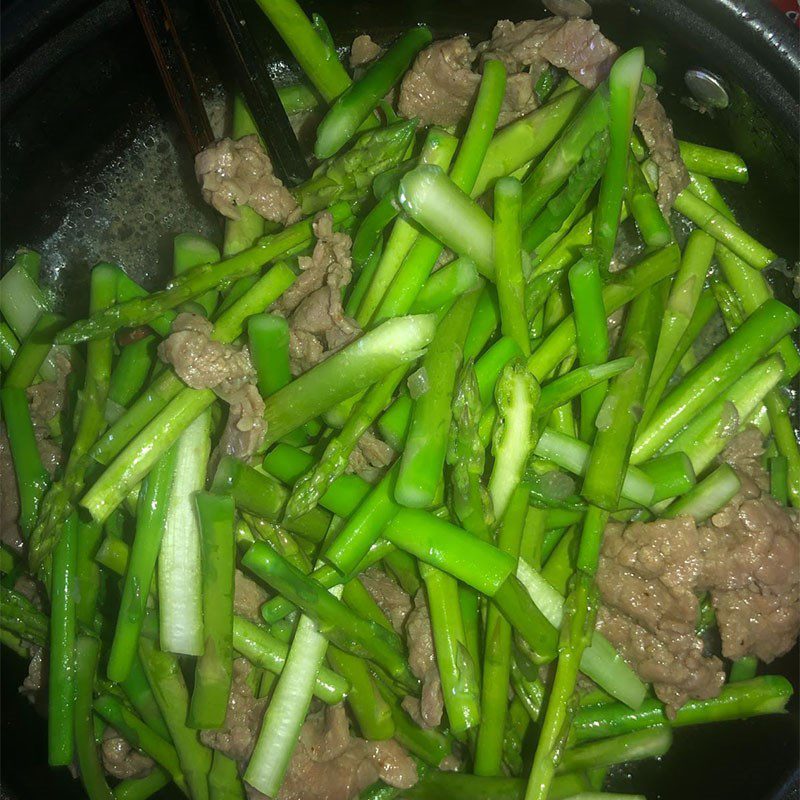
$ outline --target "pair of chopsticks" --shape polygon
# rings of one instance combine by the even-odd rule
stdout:
[[[241,0],[207,0],[235,71],[236,79],[258,130],[271,158],[275,172],[288,185],[296,185],[308,177],[309,169],[273,82],[260,55],[257,45],[243,19]],[[143,27],[171,103],[190,148],[196,154],[213,142],[214,138],[196,81],[169,8],[169,0],[131,0]]]

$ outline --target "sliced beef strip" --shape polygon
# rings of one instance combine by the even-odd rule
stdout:
[[[761,436],[754,428],[737,436],[723,456],[736,470],[742,482],[741,491],[700,530],[700,542],[704,557],[701,587],[710,590],[722,642],[723,655],[733,660],[752,654],[766,663],[790,650],[800,633],[800,512],[780,506],[768,493],[768,477],[760,462],[763,449]]]
[[[401,632],[413,606],[410,596],[401,588],[399,584],[378,567],[372,566],[359,575],[359,579],[391,623],[397,633]]]
[[[154,766],[154,762],[151,758],[134,748],[113,728],[109,726],[105,729],[101,746],[102,765],[108,774],[120,780],[142,778],[149,774]]]
[[[392,462],[395,456],[394,450],[385,442],[370,431],[366,431],[359,440],[355,448],[350,454],[347,471],[357,474],[369,482],[374,482]]]
[[[369,741],[352,736],[344,705],[328,706],[323,712],[309,714],[304,725],[277,800],[351,800],[364,788],[379,779],[396,788],[409,788],[416,784],[418,777],[415,763],[395,740]],[[264,796],[253,792],[250,797],[255,800]]]
[[[181,313],[175,319],[171,333],[159,346],[159,355],[162,361],[171,364],[177,374],[188,386],[198,389],[211,389],[230,405],[227,423],[215,455],[229,454],[246,459],[258,448],[266,431],[266,425],[263,416],[265,405],[255,385],[256,375],[247,347],[241,349],[214,340],[211,336],[213,327],[209,321],[197,314]]]
[[[273,306],[273,311],[287,318],[290,330],[290,363],[293,375],[298,375],[317,364],[329,355],[355,339],[361,333],[358,324],[343,313],[342,292],[352,278],[350,249],[353,243],[347,234],[333,231],[333,221],[329,212],[322,212],[314,219],[313,228],[317,241],[311,256],[298,258],[300,273],[297,279]]]
[[[220,729],[200,731],[200,739],[207,746],[220,751],[232,759],[241,763],[248,760],[254,747],[267,703],[267,698],[257,699],[248,681],[251,670],[251,664],[244,658],[236,658],[233,663],[233,678],[225,722]]]
[[[651,158],[658,167],[659,171],[657,199],[660,207],[665,214],[669,212],[677,196],[689,183],[689,175],[681,156],[671,123],[653,88],[645,85],[642,89],[642,95],[635,113],[635,120],[649,150]]]
[[[368,34],[363,34],[358,36],[353,40],[350,51],[349,61],[351,68],[361,67],[373,61],[381,54],[382,50],[381,46],[374,42]]]
[[[518,23],[502,20],[496,24],[491,39],[472,48],[466,36],[435,42],[418,55],[412,68],[403,79],[397,108],[404,117],[418,117],[422,123],[455,126],[464,120],[473,102],[480,80],[479,72],[486,60],[501,60],[507,69],[507,86],[497,126],[502,126],[533,111],[538,104],[535,88],[536,82],[548,63],[566,69],[573,78],[584,85],[593,88],[604,79],[618,52],[616,46],[604,37],[595,24],[587,20],[555,16],[540,20],[528,20]]]
[[[407,616],[405,626],[410,668],[413,673],[422,683],[421,695],[420,699],[408,696],[403,699],[402,706],[421,726],[427,728],[436,727],[441,721],[443,713],[443,698],[440,678],[436,660],[430,616],[425,589],[420,589],[414,597],[414,607]]]
[[[566,70],[572,78],[584,86],[594,88],[606,78],[619,51],[613,43],[602,35],[598,26],[590,20],[573,18],[568,20],[544,42],[540,50],[540,56],[555,66]]]
[[[274,173],[270,159],[255,134],[236,140],[227,138],[221,139],[204,149],[195,157],[195,170],[204,199],[225,217],[235,220],[240,218],[239,206],[247,205],[265,219],[284,224],[298,220],[302,214],[293,196]]]
[[[45,427],[63,408],[67,392],[67,382],[73,366],[66,354],[58,350],[55,355],[56,378],[51,381],[39,381],[26,389],[32,421],[35,427]]]
[[[605,531],[597,579],[602,605],[598,617],[598,629],[616,646],[644,680],[653,681],[655,693],[666,704],[670,715],[689,698],[715,697],[725,679],[720,659],[704,657],[702,640],[694,633],[698,611],[698,600],[694,590],[700,576],[701,558],[697,529],[692,518],[682,517],[677,519],[627,525],[610,524]]]
[[[256,623],[262,623],[260,608],[268,598],[267,592],[257,583],[245,575],[242,571],[237,568],[234,575],[234,613]]]

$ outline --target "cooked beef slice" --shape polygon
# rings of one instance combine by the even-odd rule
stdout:
[[[154,761],[130,745],[127,740],[111,727],[106,727],[101,746],[102,763],[106,772],[112,776],[121,780],[139,778],[146,776],[150,773],[154,765]]]
[[[360,581],[389,620],[397,633],[401,632],[413,605],[410,596],[401,588],[399,584],[378,567],[372,566],[358,576]]]
[[[736,470],[742,482],[741,491],[700,530],[700,544],[704,556],[701,587],[710,591],[722,642],[722,654],[734,660],[752,654],[767,663],[791,649],[800,631],[800,512],[780,506],[768,493],[768,477],[760,462],[763,449],[760,434],[753,428],[736,437],[723,456]]]
[[[257,699],[248,681],[251,669],[250,663],[245,658],[236,658],[233,663],[233,678],[225,721],[221,729],[200,731],[200,739],[204,744],[223,753],[234,760],[241,762],[248,760],[253,750],[267,703],[267,698]]]
[[[604,79],[618,51],[615,45],[603,37],[596,25],[588,20],[558,17],[539,20],[529,20],[518,23],[502,20],[495,25],[491,39],[472,48],[465,36],[435,42],[418,55],[412,68],[403,79],[397,108],[404,117],[418,117],[423,124],[457,125],[467,116],[480,82],[480,70],[487,60],[502,60],[508,73],[506,90],[498,124],[502,126],[534,110],[538,104],[535,88],[536,82],[548,63],[566,69],[575,80],[592,88]]]
[[[211,337],[213,325],[201,315],[181,312],[175,319],[171,333],[159,346],[158,352],[161,359],[172,366],[176,373],[188,386],[198,389],[211,389],[229,404],[228,419],[216,455],[229,454],[246,459],[259,447],[265,433],[264,403],[255,385],[256,375],[247,347],[239,348],[216,341]]]
[[[355,448],[350,454],[347,471],[358,475],[370,482],[375,481],[392,462],[395,455],[394,450],[386,443],[370,431],[366,431],[359,440]]]
[[[195,170],[204,199],[225,217],[235,220],[240,218],[239,206],[246,205],[267,220],[284,224],[296,221],[301,216],[299,207],[294,198],[278,177],[274,175],[272,164],[256,135],[250,135],[237,140],[221,139],[202,150],[195,158]]]
[[[658,167],[659,172],[657,197],[659,205],[665,214],[671,209],[676,197],[689,183],[689,175],[681,156],[673,131],[672,124],[652,87],[643,85],[641,98],[635,111],[635,121],[646,143],[653,161]]]
[[[415,762],[395,740],[369,741],[352,736],[344,705],[329,706],[322,712],[309,714],[304,724],[283,784],[278,794],[278,800],[351,800],[364,788],[379,779],[396,788],[409,788],[417,782],[418,777]],[[257,793],[249,793],[252,799],[264,796]]]
[[[62,351],[58,350],[55,355],[56,378],[51,381],[39,381],[26,389],[32,422],[36,428],[46,428],[49,421],[53,419],[63,408],[67,392],[67,382],[72,369],[70,360]]]
[[[414,606],[406,618],[405,628],[409,657],[409,665],[412,672],[422,683],[421,695],[419,699],[409,696],[405,697],[402,703],[403,708],[423,727],[429,728],[438,726],[443,716],[443,698],[440,678],[436,660],[430,616],[425,589],[420,589],[414,597]]]
[[[695,632],[699,602],[694,592],[699,579],[701,559],[697,529],[692,518],[682,517],[677,519],[627,525],[610,524],[605,531],[597,579],[602,605],[598,615],[598,628],[619,650],[644,680],[653,682],[655,692],[673,714],[688,698],[716,697],[725,678],[719,658],[704,658],[702,641]]]
[[[350,251],[353,243],[347,234],[333,231],[333,219],[329,212],[321,212],[314,218],[313,229],[317,240],[311,257],[302,256],[298,260],[300,273],[297,279],[273,306],[273,311],[287,318],[290,330],[290,363],[293,375],[298,375],[317,364],[329,355],[355,339],[361,333],[358,324],[343,313],[342,294],[352,277]]]
[[[234,613],[256,623],[262,623],[260,608],[268,598],[267,592],[257,583],[245,575],[242,571],[237,568],[234,575]]]
[[[365,65],[374,60],[380,55],[382,49],[368,34],[363,34],[358,36],[353,40],[350,51],[349,61],[351,68],[360,67]]]

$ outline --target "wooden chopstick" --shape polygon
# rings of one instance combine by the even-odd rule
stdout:
[[[172,17],[167,0],[132,0],[132,4],[141,22],[174,111],[192,152],[196,154],[215,140],[205,107]]]
[[[248,106],[251,115],[268,151],[276,174],[289,185],[297,185],[309,177],[310,171],[286,112],[281,103],[275,86],[249,27],[246,23],[244,10],[240,0],[208,0],[235,71],[237,82]]]

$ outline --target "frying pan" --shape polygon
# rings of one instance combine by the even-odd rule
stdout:
[[[193,179],[191,157],[181,143],[143,35],[126,0],[5,0],[2,11],[2,181],[0,203],[3,258],[23,243],[45,251],[44,272],[66,313],[85,312],[88,266],[101,259],[115,260],[150,287],[165,280],[172,237],[187,228],[218,236],[220,223],[202,204]],[[797,256],[800,59],[795,28],[762,0],[608,0],[595,3],[595,18],[608,36],[624,46],[641,43],[664,88],[661,96],[682,138],[737,150],[751,165],[751,182],[747,187],[725,186],[727,197],[746,226],[793,264]],[[795,696],[786,715],[676,731],[674,745],[665,758],[615,770],[611,777],[612,790],[644,792],[651,800],[790,800],[798,797],[798,704]],[[497,18],[517,20],[543,15],[540,3],[527,0],[406,0],[394,4],[383,0],[316,0],[306,8],[323,14],[340,46],[364,31],[385,42],[415,22],[426,22],[438,37],[467,32],[477,41],[487,37]],[[0,797],[15,800],[83,797],[80,787],[65,771],[46,767],[46,724],[17,692],[26,665],[2,649]],[[176,21],[205,90],[211,95],[229,81],[204,4],[198,0],[173,0]],[[689,107],[683,76],[688,68],[710,69],[726,83],[731,106],[712,115]],[[265,23],[256,30],[276,76],[289,81],[294,73],[290,56]],[[798,683],[796,650],[768,667]],[[786,281],[775,275],[778,293],[786,293]],[[160,152],[154,163],[146,151],[154,146]],[[178,214],[172,197],[182,197]],[[105,198],[111,193],[116,199],[112,208]]]

